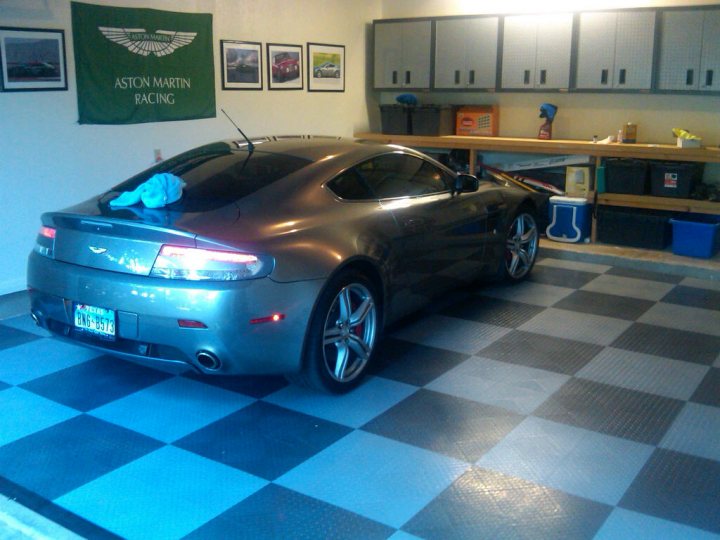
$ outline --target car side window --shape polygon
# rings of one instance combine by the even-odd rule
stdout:
[[[450,175],[441,169],[426,161],[413,156],[402,154],[386,154],[367,161],[355,167],[358,173],[366,182],[376,198],[381,199],[426,195],[445,192],[449,190],[452,182]]]
[[[346,171],[335,178],[328,183],[327,187],[335,193],[340,198],[346,200],[371,200],[376,199],[369,189],[367,185],[358,174],[354,168]]]

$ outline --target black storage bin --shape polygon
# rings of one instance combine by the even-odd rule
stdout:
[[[380,105],[382,133],[384,134],[407,135],[411,134],[411,121],[410,108],[402,105]]]
[[[454,108],[449,106],[441,106],[429,105],[425,106],[415,107],[411,109],[411,133],[414,135],[439,136],[444,135],[453,135],[455,132],[455,119]]]
[[[690,197],[697,183],[701,182],[703,173],[704,163],[674,162],[652,162],[650,166],[651,186],[651,193],[656,196],[686,198]]]
[[[635,194],[640,195],[648,193],[648,162],[634,159],[623,159],[615,158],[613,159],[607,159],[605,163],[606,185],[606,192],[612,193],[631,194]]]
[[[653,249],[663,249],[670,244],[672,232],[669,220],[674,214],[670,212],[632,208],[598,205],[597,210],[597,226],[596,237],[599,242],[633,247]]]

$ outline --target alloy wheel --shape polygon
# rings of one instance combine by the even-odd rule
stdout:
[[[521,279],[529,272],[533,265],[537,252],[539,235],[536,223],[531,214],[523,213],[515,217],[509,230],[506,242],[506,255],[505,260],[507,272],[509,277],[515,280]]]
[[[325,368],[332,379],[343,383],[351,381],[361,374],[371,355],[376,339],[378,319],[375,301],[369,289],[360,283],[351,283],[340,290],[331,304],[324,326],[323,339],[323,352]]]

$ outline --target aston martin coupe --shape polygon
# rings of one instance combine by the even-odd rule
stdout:
[[[149,364],[171,364],[213,375],[283,374],[295,382],[335,393],[347,392],[361,381],[383,329],[452,288],[488,275],[515,281],[523,280],[533,268],[538,248],[537,198],[530,192],[454,172],[420,152],[399,146],[332,138],[291,137],[218,142],[194,149],[158,164],[94,198],[64,210],[44,214],[36,243],[29,257],[27,278],[33,319],[54,334],[120,357]],[[159,173],[177,178],[183,192],[162,208],[149,208],[140,201],[127,207],[110,204],[120,196],[134,193]]]

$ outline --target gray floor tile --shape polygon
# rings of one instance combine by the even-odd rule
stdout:
[[[697,364],[618,349],[610,348],[605,349],[575,375],[576,377],[625,388],[688,401],[710,368]]]
[[[630,326],[632,322],[613,318],[552,308],[549,308],[518,328],[520,330],[600,345],[609,345]]]
[[[660,302],[656,304],[638,319],[639,322],[677,329],[708,334],[714,336],[720,336],[720,311],[704,309]]]
[[[653,301],[658,301],[669,292],[672,290],[675,285],[671,283],[662,282],[625,277],[611,274],[603,274],[594,279],[582,287],[581,290],[615,295]]]
[[[535,264],[541,266],[545,266],[570,270],[574,270],[601,274],[606,272],[612,267],[608,265],[563,259],[545,258]]]

